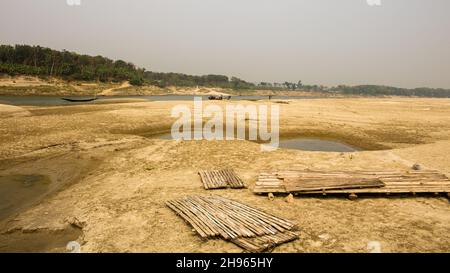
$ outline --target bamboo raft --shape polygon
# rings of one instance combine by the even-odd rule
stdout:
[[[204,187],[207,191],[209,189],[232,188],[244,188],[245,186],[244,182],[240,178],[234,171],[233,169],[224,169],[222,170],[202,170],[198,172]]]
[[[254,192],[258,194],[269,193],[317,194],[340,193],[356,194],[357,193],[384,193],[388,194],[393,193],[450,193],[450,179],[445,175],[433,170],[410,171],[406,172],[394,171],[371,171],[349,172],[334,172],[299,170],[284,170],[282,171],[262,172],[259,176],[254,188]]]
[[[286,191],[290,193],[299,192],[316,191],[320,191],[338,189],[354,189],[379,188],[385,186],[385,185],[380,179],[376,178],[367,178],[351,177],[347,178],[343,177],[336,177],[332,178],[328,177],[303,177],[299,178],[284,178],[284,184]]]
[[[215,238],[219,237],[232,242],[248,251],[255,252],[263,251],[285,242],[291,241],[299,238],[295,233],[291,232],[295,227],[294,223],[288,220],[277,217],[257,209],[238,202],[215,195],[209,196],[189,196],[176,200],[167,201],[166,205],[191,225],[202,238]]]

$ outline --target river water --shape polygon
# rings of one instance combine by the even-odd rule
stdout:
[[[140,99],[151,101],[173,101],[177,100],[186,101],[192,101],[196,97],[202,97],[203,100],[208,100],[208,96],[179,95],[165,95],[143,96],[100,96],[97,100],[89,102],[70,102],[63,100],[61,96],[4,96],[0,95],[0,103],[13,105],[44,106],[71,105],[106,103],[113,100]],[[302,97],[298,96],[272,96],[270,100],[287,100],[310,99],[316,99],[321,97],[306,96]],[[269,96],[232,96],[231,101],[254,100],[267,100]],[[72,97],[68,96],[64,98],[86,99],[91,97],[86,96],[80,97]]]

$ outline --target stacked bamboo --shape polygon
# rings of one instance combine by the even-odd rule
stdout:
[[[328,172],[326,173],[322,172],[300,171],[295,172],[286,172],[278,173],[282,178],[287,192],[324,191],[322,190],[345,189],[372,188],[378,188],[386,186],[376,175],[367,175],[363,173],[335,172]]]
[[[330,190],[337,189],[355,189],[380,188],[386,185],[377,178],[369,179],[353,177],[355,178],[345,178],[337,177],[332,180],[329,178],[314,178],[288,179],[284,179],[284,184],[287,192],[295,193],[295,192],[318,191]]]
[[[198,171],[205,189],[215,189],[231,187],[232,188],[244,188],[245,186],[244,182],[240,178],[234,171],[233,169],[225,169],[221,170],[207,170],[209,171],[204,170]]]
[[[276,173],[276,172],[265,171],[260,173],[255,184],[255,186],[253,190],[255,194],[256,193],[260,194],[267,193],[286,193],[286,189],[285,188],[283,179],[279,178]]]
[[[260,175],[254,189],[255,193],[279,192],[305,194],[330,193],[423,193],[427,192],[438,193],[442,192],[446,193],[450,193],[450,181],[448,177],[436,171],[432,170],[409,171],[405,172],[397,171],[349,171],[351,172],[334,171],[286,170],[281,171],[263,172]]]
[[[220,237],[231,241],[249,251],[255,251],[272,247],[284,242],[296,239],[296,234],[294,239],[294,233],[281,234],[294,229],[295,224],[291,221],[274,216],[257,209],[238,202],[215,195],[209,196],[189,196],[176,200],[171,200],[166,202],[167,206],[174,211],[194,228],[201,237],[206,238]],[[251,240],[246,240],[243,238],[254,238]]]

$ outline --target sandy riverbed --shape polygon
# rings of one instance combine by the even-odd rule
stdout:
[[[292,101],[277,104],[281,107],[280,127],[282,136],[289,137],[298,136],[319,137],[338,140],[366,149],[366,151],[342,154],[279,149],[272,152],[262,152],[258,144],[247,141],[177,141],[148,138],[141,136],[169,131],[174,119],[170,118],[170,109],[181,102],[140,102],[54,107],[15,107],[0,105],[0,176],[19,174],[45,175],[52,180],[52,188],[47,197],[21,204],[20,208],[0,223],[0,251],[8,251],[11,245],[24,244],[23,234],[33,234],[37,237],[52,238],[51,233],[67,233],[70,222],[83,229],[79,239],[84,252],[242,252],[236,245],[218,240],[203,241],[178,217],[163,204],[165,200],[191,194],[206,194],[196,173],[199,169],[223,167],[234,168],[250,186],[247,190],[219,190],[212,193],[236,199],[280,216],[296,221],[301,230],[300,240],[277,247],[275,252],[366,252],[367,241],[379,241],[384,252],[450,252],[450,203],[444,196],[400,196],[362,197],[353,202],[343,197],[298,197],[291,203],[285,202],[283,196],[270,201],[265,197],[252,194],[251,190],[259,170],[274,168],[305,168],[331,170],[397,169],[408,170],[414,162],[450,175],[450,99],[428,99],[396,98],[392,99],[325,99]],[[43,244],[34,249],[44,251],[62,251],[63,249]],[[256,102],[244,101],[249,104],[277,103],[265,101]],[[216,101],[211,103],[222,105],[229,102]]]

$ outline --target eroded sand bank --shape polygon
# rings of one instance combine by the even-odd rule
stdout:
[[[331,170],[397,169],[407,170],[415,163],[450,174],[450,99],[416,99],[396,98],[392,99],[330,99],[291,101],[287,103],[279,103],[281,111],[280,124],[282,136],[313,136],[339,140],[368,150],[354,153],[329,153],[279,149],[272,152],[262,152],[258,144],[247,141],[174,141],[142,137],[168,131],[174,119],[170,118],[170,110],[174,105],[187,102],[143,102],[55,107],[24,107],[13,111],[21,114],[0,115],[0,175],[23,174],[47,175],[52,181],[52,189],[45,198],[26,204],[16,213],[3,220],[0,229],[0,251],[8,250],[7,245],[16,242],[22,232],[41,233],[47,237],[49,232],[67,231],[69,223],[82,229],[82,252],[142,252],[242,252],[236,245],[218,240],[203,241],[178,217],[163,204],[165,200],[189,194],[205,194],[196,172],[200,169],[222,167],[234,168],[250,186],[247,190],[219,190],[214,193],[244,202],[280,216],[295,220],[302,231],[299,240],[276,247],[275,252],[367,252],[367,241],[379,241],[385,252],[450,252],[450,208],[448,198],[432,196],[363,197],[354,202],[342,197],[298,197],[291,203],[285,202],[283,196],[270,201],[265,197],[252,194],[251,190],[259,170],[274,168],[305,168]],[[266,101],[256,102],[245,101],[249,104],[276,103]],[[204,102],[222,105],[229,102]],[[4,106],[5,112],[13,109]]]

